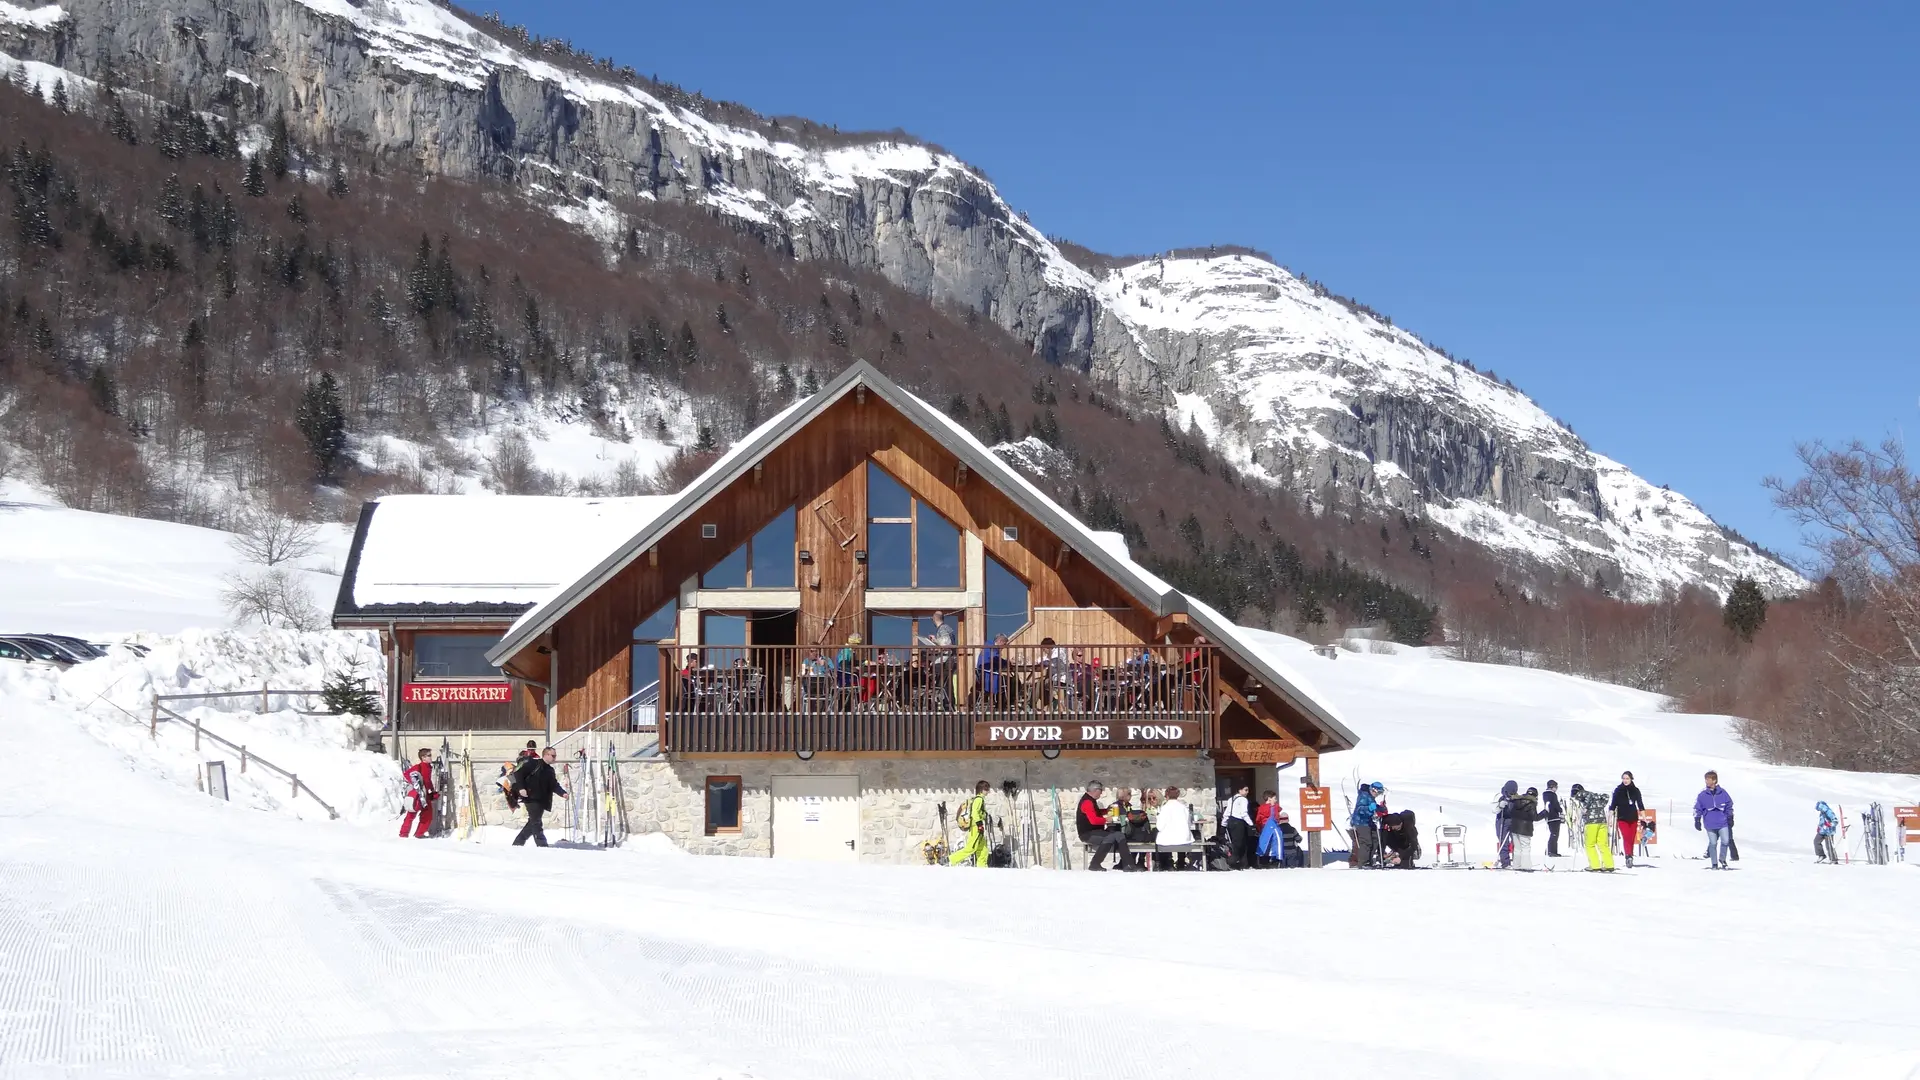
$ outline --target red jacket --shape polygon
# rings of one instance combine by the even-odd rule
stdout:
[[[409,792],[413,795],[417,802],[427,802],[438,797],[433,784],[433,766],[431,762],[419,762],[405,770]]]

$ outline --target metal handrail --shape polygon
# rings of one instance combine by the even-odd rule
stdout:
[[[556,749],[573,737],[592,730],[609,717],[636,704],[645,704],[645,698],[650,694],[657,705],[660,683],[656,681],[640,688],[579,726],[558,737],[551,745]]]
[[[156,694],[152,700],[149,721],[150,737],[157,740],[157,725],[162,718],[189,725],[195,733],[195,751],[199,749],[199,741],[202,736],[241,755],[241,774],[245,773],[249,763],[256,764],[289,780],[292,785],[292,797],[297,797],[303,791],[330,814],[330,819],[337,820],[340,816],[337,810],[322,799],[295,774],[251,753],[245,745],[235,743],[203,727],[197,719],[189,719],[159,705],[160,697]],[[108,699],[109,705],[137,722],[138,717]]]

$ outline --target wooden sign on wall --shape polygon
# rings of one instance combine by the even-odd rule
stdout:
[[[503,682],[443,683],[430,682],[426,683],[406,683],[402,685],[401,701],[408,703],[479,703],[498,704],[511,702],[513,697],[512,684]]]
[[[974,725],[974,743],[977,748],[1036,748],[1080,744],[1093,744],[1127,748],[1186,747],[1198,745],[1201,725],[1195,720],[1160,720],[1070,721],[976,721]]]
[[[1297,745],[1279,739],[1226,739],[1224,747],[1226,756],[1241,764],[1283,764],[1292,762],[1301,752]]]

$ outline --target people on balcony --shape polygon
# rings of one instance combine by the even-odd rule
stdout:
[[[1006,708],[1010,703],[1011,680],[1009,675],[1008,664],[1003,652],[1007,642],[1006,634],[997,634],[991,645],[982,649],[977,658],[976,665],[979,681],[979,693],[989,706],[996,708]]]
[[[936,611],[933,615],[934,628],[928,635],[916,636],[915,644],[922,646],[947,649],[954,647],[956,638],[953,626],[949,621],[947,613]]]

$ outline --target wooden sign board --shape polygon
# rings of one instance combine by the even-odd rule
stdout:
[[[1224,749],[1227,756],[1242,764],[1283,764],[1292,762],[1299,754],[1299,746],[1278,739],[1226,739]]]
[[[1332,826],[1331,819],[1331,789],[1322,787],[1302,786],[1300,790],[1300,815],[1299,828],[1304,832],[1316,832],[1329,830]]]
[[[448,683],[433,682],[429,683],[406,683],[402,685],[401,700],[406,703],[511,703],[513,695],[511,682]]]
[[[1896,821],[1911,827],[1920,827],[1920,806],[1894,806],[1892,810],[1892,815]]]
[[[1200,723],[1189,720],[1167,720],[1059,721],[1022,719],[1005,721],[976,721],[974,725],[974,743],[977,748],[1039,748],[1080,744],[1104,745],[1119,748],[1191,747],[1199,744]]]

